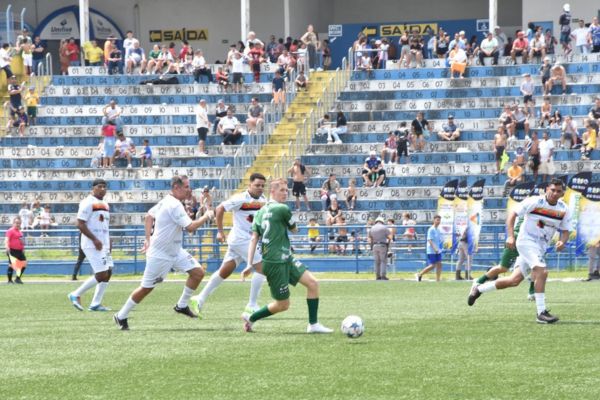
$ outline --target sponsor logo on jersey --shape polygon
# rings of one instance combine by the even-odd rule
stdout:
[[[557,210],[540,207],[538,207],[531,211],[532,214],[538,215],[540,216],[558,220],[562,220],[564,217],[566,213],[566,211],[561,210]]]

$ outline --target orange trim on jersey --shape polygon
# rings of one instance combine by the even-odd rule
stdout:
[[[552,209],[547,209],[542,207],[538,207],[531,211],[532,214],[536,214],[542,216],[543,216],[554,219],[562,220],[564,217],[566,213],[565,211],[556,210]]]
[[[98,211],[105,211],[109,212],[109,206],[106,204],[101,203],[97,203],[92,205],[92,210],[93,212]]]
[[[248,203],[243,203],[240,208],[240,210],[249,211],[253,211],[251,210],[257,211],[261,209],[264,204],[265,203],[255,202],[252,202]]]

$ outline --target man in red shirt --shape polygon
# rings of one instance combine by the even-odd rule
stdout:
[[[516,65],[516,57],[521,55],[523,64],[527,63],[528,47],[528,40],[524,37],[524,33],[522,31],[518,31],[517,38],[513,42],[512,50],[510,54],[513,61]]]
[[[69,57],[71,67],[72,66],[80,66],[79,55],[80,52],[79,47],[75,42],[75,38],[70,38],[68,43],[67,46],[67,54]]]
[[[186,60],[186,57],[188,54],[193,55],[193,52],[189,45],[189,43],[187,40],[183,40],[182,43],[182,47],[179,54],[179,60],[183,62],[187,61]]]
[[[20,229],[21,225],[21,217],[15,217],[13,221],[13,226],[6,232],[5,243],[5,247],[9,262],[7,270],[8,283],[13,284],[12,276],[14,270],[16,273],[16,278],[14,283],[21,284],[23,283],[21,277],[27,266],[27,261],[24,252],[23,234]]]
[[[259,84],[260,80],[261,64],[263,62],[263,58],[264,52],[263,52],[261,44],[257,43],[250,43],[251,49],[248,54],[250,58],[250,62],[252,70],[254,77],[254,81]]]

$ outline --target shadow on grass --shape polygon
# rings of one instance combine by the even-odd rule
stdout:
[[[560,320],[557,324],[564,325],[600,325],[600,321],[596,321],[590,320],[589,321],[583,320]]]

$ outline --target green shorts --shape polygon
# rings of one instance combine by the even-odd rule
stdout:
[[[29,107],[28,105],[27,110],[27,115],[32,118],[36,118],[37,116],[37,106],[33,106]]]
[[[518,251],[515,249],[504,248],[501,259],[500,266],[508,270],[509,270],[513,267],[516,260],[519,255]]]
[[[273,263],[263,260],[263,273],[266,277],[270,288],[272,298],[276,300],[284,300],[288,299],[290,295],[289,286],[290,284],[294,286],[297,284],[306,268],[301,262],[291,259],[289,261],[278,263]]]

